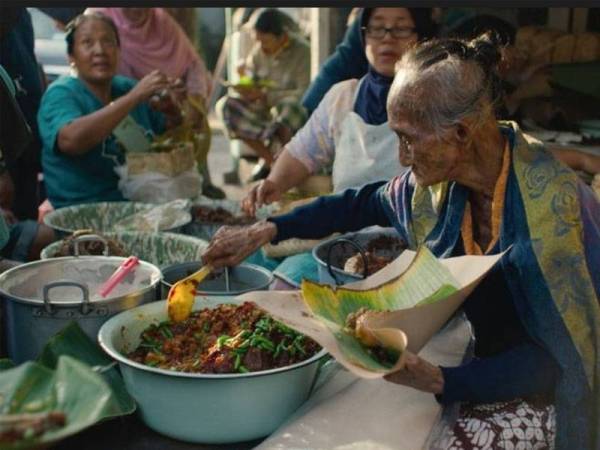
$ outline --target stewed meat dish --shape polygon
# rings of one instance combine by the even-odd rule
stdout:
[[[164,369],[186,372],[207,373],[240,373],[261,371],[290,365],[310,358],[320,350],[320,346],[310,338],[291,329],[285,325],[275,320],[251,302],[245,302],[241,305],[223,304],[215,308],[206,308],[193,312],[189,318],[181,322],[174,323],[169,321],[151,325],[141,333],[141,341],[137,349],[127,355],[130,359],[143,364]]]
[[[194,210],[195,221],[202,223],[218,224],[235,225],[242,225],[251,223],[255,221],[254,218],[242,216],[236,216],[222,207],[217,207],[215,208],[203,206],[196,206]]]

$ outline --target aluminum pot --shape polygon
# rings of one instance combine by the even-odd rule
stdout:
[[[196,292],[196,296],[202,296],[203,299],[206,294],[215,295],[239,295],[246,292],[258,290],[266,290],[274,278],[271,272],[257,265],[245,263],[242,263],[237,266],[229,268],[220,271],[210,275],[197,286]],[[192,262],[175,264],[165,268],[162,270],[163,278],[161,282],[162,294],[162,298],[167,298],[169,290],[174,283],[190,275],[195,272],[201,267],[202,263],[198,261]]]
[[[131,360],[124,355],[136,348],[140,341],[140,333],[151,324],[167,320],[165,300],[144,305],[121,313],[107,321],[100,329],[98,339],[103,349],[118,362],[127,389],[136,401],[142,420],[151,428],[160,433],[181,440],[198,443],[229,443],[250,440],[268,435],[281,425],[308,397],[319,372],[320,363],[327,354],[324,349],[305,361],[277,369],[241,374],[198,374],[170,371],[140,364]],[[202,303],[196,302],[194,309],[217,306],[222,303],[240,303],[235,297],[221,296],[206,296]]]
[[[117,313],[144,303],[157,300],[161,272],[157,267],[143,261],[112,290],[105,299],[98,294],[99,288],[112,274],[126,258],[114,257],[92,256],[93,257],[65,257],[38,261],[18,266],[0,275],[0,297],[4,304],[3,325],[5,332],[8,356],[17,363],[36,358],[48,340],[70,321],[75,320],[87,335],[95,340],[101,325],[110,317]]]
[[[374,241],[383,237],[389,239],[388,245],[382,248],[377,247],[375,251],[378,256],[383,256],[395,259],[406,248],[406,244],[401,240],[394,228],[385,228],[375,226],[363,230],[334,237],[322,242],[313,248],[312,253],[318,265],[319,282],[334,285],[340,285],[364,279],[367,275],[348,272],[343,270],[346,260],[357,253],[363,254],[373,245]]]

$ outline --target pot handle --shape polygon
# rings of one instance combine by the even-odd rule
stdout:
[[[90,309],[89,291],[87,286],[81,284],[77,282],[68,280],[61,280],[53,282],[44,285],[42,289],[43,293],[44,310],[49,314],[52,314],[52,304],[49,298],[49,291],[53,288],[61,286],[69,286],[81,288],[82,294],[81,313],[85,315],[89,313]]]
[[[105,256],[109,256],[109,248],[107,240],[101,236],[94,234],[89,235],[85,235],[74,237],[73,242],[73,246],[74,256],[80,256],[79,248],[79,244],[83,242],[102,242],[103,246],[102,254]]]
[[[109,371],[110,370],[118,364],[118,361],[113,361],[105,365],[95,365],[91,367],[91,370],[97,373],[102,374]]]
[[[364,268],[363,273],[363,279],[367,278],[368,270],[368,261],[365,252],[364,248],[354,241],[349,239],[344,238],[340,238],[333,242],[329,247],[327,251],[326,260],[326,264],[328,272],[334,281],[337,286],[341,285],[341,282],[337,278],[333,269],[331,265],[331,252],[334,247],[342,243],[347,243],[354,247],[358,251],[361,256],[363,260],[363,264]]]

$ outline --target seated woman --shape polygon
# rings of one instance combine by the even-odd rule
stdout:
[[[411,8],[365,8],[361,15],[363,49],[369,62],[369,72],[362,78],[343,81],[333,86],[305,125],[284,148],[266,179],[252,189],[241,205],[246,213],[253,216],[257,207],[279,200],[282,194],[301,183],[311,175],[323,168],[332,168],[333,191],[338,192],[351,187],[358,187],[370,182],[388,180],[406,170],[399,162],[395,150],[398,145],[398,137],[390,130],[385,104],[395,71],[395,65],[405,51],[421,37],[421,31],[432,28],[430,13],[413,14]],[[316,278],[317,266],[309,251],[288,258],[280,264],[274,273],[289,285],[298,287],[301,277]]]
[[[111,19],[101,14],[96,13],[88,15],[79,15],[70,25],[66,35],[68,56],[77,76],[63,76],[51,84],[42,98],[38,118],[38,123],[43,146],[42,157],[45,184],[49,200],[57,208],[88,202],[125,200],[118,188],[118,177],[113,168],[124,162],[124,151],[113,135],[113,131],[124,119],[133,120],[141,127],[147,135],[160,134],[163,130],[181,122],[181,114],[170,97],[152,104],[162,112],[152,110],[147,102],[153,95],[169,88],[170,84],[168,77],[157,70],[147,75],[139,82],[116,74],[119,57],[119,35]]]
[[[267,174],[277,152],[303,124],[306,118],[304,110],[300,104],[300,97],[308,85],[310,78],[310,46],[304,39],[293,33],[287,32],[285,14],[273,8],[266,8],[259,13],[252,24],[257,42],[247,59],[240,67],[240,73],[255,80],[272,81],[273,87],[247,87],[236,89],[234,94],[225,96],[217,103],[216,108],[223,121],[229,138],[242,140],[257,153],[263,162],[258,165],[251,179],[253,181],[264,178]]]
[[[208,138],[203,140],[202,148],[197,149],[199,169],[203,178],[202,193],[213,198],[225,198],[225,193],[212,184],[206,159],[210,144],[210,130],[206,113],[212,86],[211,75],[192,43],[176,20],[163,8],[103,8],[88,8],[85,13],[98,12],[111,18],[117,27],[121,41],[119,63],[116,73],[138,80],[157,69],[174,79],[179,79],[186,88],[189,101],[183,102],[187,118],[197,131],[207,134]]]
[[[590,188],[537,141],[522,133],[515,122],[497,122],[493,108],[499,90],[496,68],[500,56],[497,44],[488,35],[469,41],[449,39],[424,43],[408,51],[402,58],[388,97],[389,125],[399,137],[399,161],[412,169],[400,177],[319,199],[284,216],[268,219],[244,228],[221,228],[203,255],[204,262],[215,266],[234,265],[263,244],[293,237],[318,238],[336,231],[347,232],[370,225],[393,226],[412,249],[425,244],[437,257],[508,252],[466,300],[463,307],[475,334],[474,358],[459,367],[439,367],[409,353],[405,368],[386,379],[434,394],[440,403],[462,402],[460,416],[449,439],[451,448],[482,448],[477,438],[486,435],[484,448],[502,448],[500,441],[509,439],[514,448],[545,448],[568,449],[596,449],[600,445],[598,415],[600,408],[600,309],[600,204]]]

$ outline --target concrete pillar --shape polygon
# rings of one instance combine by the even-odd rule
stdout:
[[[321,66],[330,53],[330,30],[329,26],[330,8],[311,8],[311,78],[314,78],[317,74]]]

